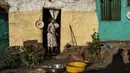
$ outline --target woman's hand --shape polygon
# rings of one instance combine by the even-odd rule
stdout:
[[[58,36],[58,33],[56,33],[56,36]]]

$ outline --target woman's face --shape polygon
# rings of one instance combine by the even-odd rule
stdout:
[[[56,21],[53,19],[52,18],[51,23],[54,23]]]

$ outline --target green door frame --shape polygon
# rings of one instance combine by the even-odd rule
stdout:
[[[8,34],[9,30],[7,29],[9,29],[8,24],[8,13],[4,11],[0,11],[0,35],[1,33],[0,38],[0,55],[1,53],[2,55],[5,50],[9,45],[9,38]]]

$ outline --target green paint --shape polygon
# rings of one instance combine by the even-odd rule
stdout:
[[[0,53],[1,55],[4,51],[9,45],[8,31],[8,14],[6,13],[0,13]]]
[[[127,19],[126,15],[129,10],[130,12],[130,7],[127,6],[126,1],[127,0],[121,0],[121,21],[101,21],[101,15],[100,11],[101,13],[100,8],[100,0],[96,0],[96,8],[97,14],[99,25],[98,32],[99,30],[99,36],[101,41],[116,40],[117,40],[121,41],[130,40],[130,20],[128,19]]]

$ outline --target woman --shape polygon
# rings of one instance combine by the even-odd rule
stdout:
[[[57,49],[56,33],[55,32],[56,28],[60,27],[58,26],[56,26],[55,19],[53,18],[50,19],[50,24],[48,26],[48,30],[47,28],[48,32],[47,34],[48,46],[48,54],[52,53],[53,55],[57,52],[54,53],[54,51],[52,51]]]

